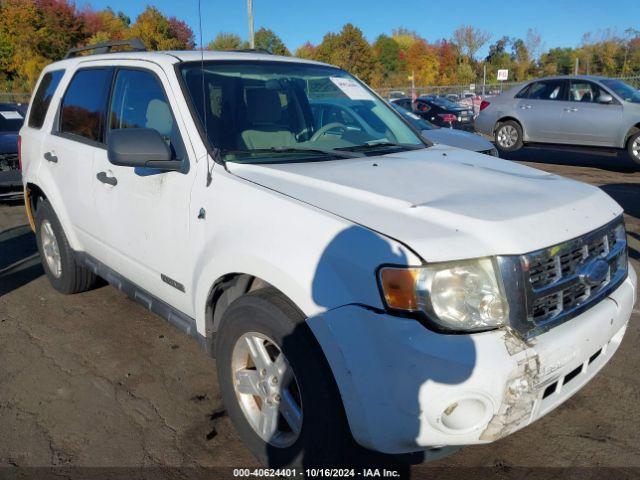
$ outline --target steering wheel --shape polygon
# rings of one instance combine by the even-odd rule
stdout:
[[[319,138],[327,133],[331,130],[339,128],[343,131],[348,130],[344,124],[337,122],[332,122],[325,125],[315,132],[309,141],[315,141]]]

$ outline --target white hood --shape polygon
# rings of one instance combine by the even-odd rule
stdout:
[[[546,247],[586,233],[606,223],[622,213],[620,206],[598,188],[507,161],[440,145],[427,149],[382,156],[319,162],[265,165],[228,163],[229,170],[234,174],[360,224],[404,243],[429,262],[505,254],[520,254]]]

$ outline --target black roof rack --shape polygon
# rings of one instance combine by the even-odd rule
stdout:
[[[250,49],[252,48],[247,48],[243,49],[236,49],[230,50],[231,52],[244,53],[256,53],[272,55],[272,54],[273,53],[266,49],[258,48]]]
[[[147,51],[143,43],[139,38],[133,38],[135,39],[126,40],[105,42],[81,47],[73,48],[68,51],[64,58],[72,58],[78,56],[79,53],[87,51],[94,50],[94,54],[110,53],[113,47],[126,46],[130,47],[132,51]]]

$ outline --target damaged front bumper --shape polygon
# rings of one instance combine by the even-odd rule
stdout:
[[[579,316],[545,333],[525,342],[506,329],[475,334],[443,335],[428,330],[417,322],[380,313],[355,305],[344,306],[307,320],[323,349],[339,387],[353,436],[362,446],[387,453],[402,453],[446,445],[466,445],[492,442],[531,423],[561,404],[591,379],[610,359],[621,342],[636,299],[637,276],[630,266],[628,278],[609,296]]]

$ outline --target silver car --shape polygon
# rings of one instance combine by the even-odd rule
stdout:
[[[475,122],[476,131],[495,137],[496,146],[503,151],[516,151],[528,142],[616,148],[627,149],[631,159],[640,165],[640,91],[620,80],[593,76],[565,76],[539,79],[514,88],[498,96],[482,102],[481,111]]]

